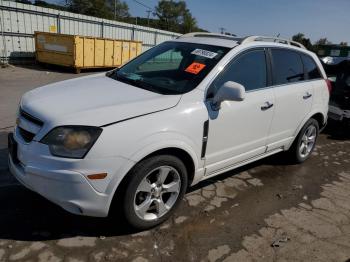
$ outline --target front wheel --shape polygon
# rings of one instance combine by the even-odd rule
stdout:
[[[135,228],[141,229],[145,229],[153,227],[163,222],[168,218],[176,208],[183,197],[187,188],[187,173],[186,168],[182,161],[175,156],[167,155],[161,155],[146,159],[137,164],[130,172],[130,179],[125,192],[123,206],[125,217],[128,223]]]
[[[299,133],[299,134],[291,148],[289,152],[295,162],[300,163],[301,163],[308,159],[313,151],[315,147],[317,139],[319,132],[319,126],[318,122],[314,119],[311,119],[307,121],[307,122],[304,126]]]

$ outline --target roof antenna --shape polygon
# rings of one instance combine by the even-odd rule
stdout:
[[[219,28],[219,29],[222,35],[223,34],[224,34],[226,30],[226,28],[222,27]]]
[[[279,32],[276,37],[277,38],[279,38],[280,34]],[[274,42],[277,42],[277,39],[275,39]]]

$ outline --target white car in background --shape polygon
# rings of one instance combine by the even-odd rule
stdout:
[[[98,74],[52,84],[32,90],[24,95],[20,103],[17,124],[13,134],[9,134],[9,169],[21,183],[72,213],[81,215],[103,217],[108,215],[112,207],[118,207],[132,226],[141,229],[152,227],[167,219],[183,197],[188,187],[208,178],[282,151],[290,151],[290,157],[300,163],[307,159],[314,148],[319,131],[326,124],[329,98],[328,83],[325,73],[316,55],[308,51],[299,44],[286,40],[263,37],[234,38],[229,36],[199,33],[192,33],[156,46],[120,68],[104,74]]]

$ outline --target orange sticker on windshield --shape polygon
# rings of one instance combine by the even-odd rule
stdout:
[[[200,73],[206,66],[205,64],[197,63],[195,62],[193,63],[189,66],[187,67],[185,71],[189,73],[196,74]]]

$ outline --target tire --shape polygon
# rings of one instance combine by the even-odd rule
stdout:
[[[319,132],[319,125],[316,119],[309,119],[303,127],[299,133],[291,148],[290,148],[288,152],[290,156],[292,161],[295,163],[302,163],[308,159],[312,153],[315,147]],[[310,139],[306,139],[307,136]],[[314,136],[313,140],[311,137]]]
[[[148,158],[139,163],[128,173],[129,179],[125,189],[122,203],[122,207],[126,222],[134,228],[143,230],[148,229],[160,224],[169,218],[181,201],[187,189],[188,183],[187,171],[183,162],[177,157],[169,155],[161,155]]]

